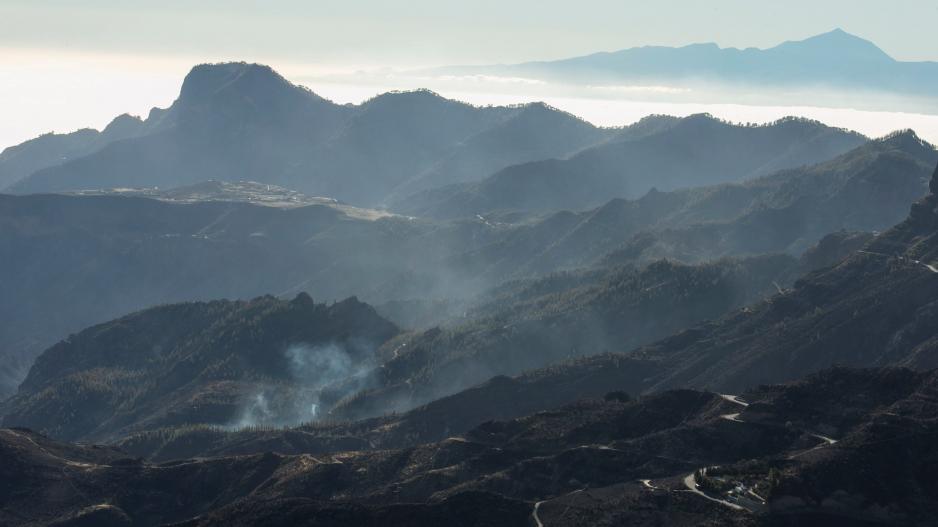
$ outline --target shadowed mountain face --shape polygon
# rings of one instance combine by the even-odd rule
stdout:
[[[624,131],[599,129],[580,119],[540,103],[522,106],[504,120],[466,139],[427,168],[415,167],[403,172],[401,177],[411,175],[388,196],[382,196],[381,202],[393,200],[395,196],[406,196],[421,190],[449,184],[478,180],[501,169],[518,163],[558,157],[565,158],[582,149],[621,135],[636,127],[627,127]],[[414,127],[425,127],[428,133],[435,133],[437,117],[425,119],[425,123],[415,122]],[[392,138],[396,132],[390,129],[386,134]],[[387,170],[388,166],[381,166],[376,170]],[[380,148],[388,148],[383,143]],[[361,182],[366,185],[370,180]]]
[[[84,331],[47,350],[35,363],[16,396],[6,402],[5,426],[25,426],[70,440],[107,439],[136,430],[200,423],[236,426],[295,424],[317,418],[317,407],[327,407],[330,400],[320,394],[335,383],[349,391],[365,388],[369,381],[363,374],[374,367],[376,347],[396,334],[399,329],[353,298],[333,305],[316,304],[303,293],[290,302],[265,297],[246,302],[223,302],[181,304],[150,309]],[[333,398],[341,397],[343,388],[330,390]]]
[[[615,200],[586,213],[559,213],[520,224],[507,224],[485,218],[447,222],[416,220],[351,206],[266,184],[212,182],[178,189],[101,193],[105,195],[0,197],[0,247],[4,254],[18,255],[0,262],[0,310],[8,324],[0,327],[0,353],[6,357],[0,370],[0,392],[12,393],[34,356],[70,333],[157,304],[309,291],[319,298],[332,299],[356,295],[376,305],[397,301],[382,311],[414,327],[426,327],[465,310],[466,301],[508,279],[525,279],[586,265],[642,267],[663,257],[694,263],[716,258],[784,252],[798,255],[831,231],[882,230],[904,218],[910,203],[926,192],[926,183],[938,154],[911,134],[901,134],[886,140],[874,141],[829,162],[742,183],[671,192],[654,192],[634,201]],[[447,309],[426,309],[420,306],[437,306],[446,299]]]
[[[482,178],[508,165],[549,157],[564,157],[613,135],[614,131],[598,129],[575,117],[541,105],[482,108],[444,99],[428,91],[385,94],[357,106],[335,104],[285,80],[267,66],[231,63],[196,66],[186,77],[178,99],[166,110],[154,109],[133,135],[101,134],[96,146],[66,152],[49,138],[29,145],[29,162],[14,163],[13,155],[28,145],[9,149],[0,160],[0,169],[12,174],[4,178],[12,191],[19,193],[134,187],[173,187],[214,179],[229,181],[250,180],[285,186],[313,195],[333,197],[367,207],[379,204],[399,188],[415,189]]]
[[[287,429],[260,428],[229,430],[200,426],[164,428],[132,434],[115,443],[128,453],[156,461],[165,461],[203,456],[241,455],[270,450],[290,454],[307,453],[316,454],[347,450],[391,449],[441,441],[455,435],[461,435],[488,421],[511,419],[569,404],[581,398],[598,398],[620,389],[623,384],[636,383],[654,371],[652,365],[630,360],[614,362],[586,358],[569,361],[541,370],[529,371],[515,377],[497,376],[481,384],[434,401],[409,411],[353,421],[324,421]]]
[[[523,285],[512,298],[511,289],[503,286],[504,298],[478,309],[478,318],[443,332],[432,330],[406,343],[397,360],[410,366],[396,371],[389,362],[386,389],[361,398],[344,410],[362,409],[364,414],[374,413],[382,402],[398,397],[428,400],[465,379],[476,382],[493,373],[511,373],[569,355],[629,349],[656,334],[665,335],[706,319],[715,319],[791,283],[799,274],[833,265],[871,241],[871,236],[844,234],[827,237],[806,253],[798,267],[779,258],[743,260],[739,267],[726,263],[693,268],[655,264],[636,274],[560,276]],[[610,203],[603,218],[597,212],[578,232],[563,239],[576,248],[590,246],[583,241],[583,232],[610,232],[615,225],[630,225],[622,217],[651,222],[655,205],[675,216],[662,215],[660,222],[697,220],[689,227],[651,230],[634,238],[625,249],[612,253],[605,261],[639,262],[660,255],[692,260],[703,255],[759,253],[774,250],[800,252],[800,245],[845,221],[868,228],[898,220],[907,206],[897,204],[926,192],[927,160],[935,163],[935,151],[908,133],[858,149],[826,165],[784,172],[742,185],[649,196],[635,203]],[[786,343],[772,332],[792,322],[780,314],[770,322],[754,317],[767,328],[740,330],[729,321],[715,328],[728,333],[711,339],[695,330],[672,341],[688,348],[687,355],[671,358],[664,352],[653,360],[677,369],[708,365],[701,386],[720,387],[716,376],[731,376],[748,367],[767,376],[737,381],[732,387],[792,378],[840,361],[859,365],[904,363],[902,355],[870,362],[853,345],[830,344],[834,349],[809,353],[790,363],[783,346],[808,347],[801,334],[828,330],[799,327],[785,332]],[[737,354],[713,365],[705,350],[724,344]],[[857,309],[869,310],[871,300],[885,294],[878,284],[863,283],[872,290],[865,300],[855,300]],[[815,300],[802,300],[799,307],[808,319],[825,314]],[[773,367],[749,355],[780,352]],[[759,307],[792,302],[798,288]],[[900,315],[882,315],[871,334]],[[883,343],[906,322],[875,336]],[[670,340],[651,347],[669,349]],[[891,236],[887,233],[872,241],[874,245]],[[552,254],[564,254],[556,241]],[[684,378],[665,386],[684,386]],[[741,320],[748,311],[734,316],[733,321]],[[897,303],[907,301],[901,295],[893,297]],[[417,378],[408,377],[413,370],[421,373]],[[865,342],[872,352],[877,344]],[[716,307],[717,298],[728,302]]]
[[[7,323],[0,327],[0,350],[16,360],[29,361],[45,348],[75,331],[157,304],[221,298],[249,298],[264,294],[293,295],[300,291],[315,291],[319,298],[336,299],[359,293],[365,298],[388,299],[383,291],[392,290],[406,298],[425,294],[432,297],[437,286],[447,288],[448,268],[438,262],[443,258],[485,242],[494,230],[479,223],[439,225],[355,209],[331,202],[293,208],[267,207],[233,201],[183,203],[197,191],[175,193],[169,202],[132,197],[102,196],[0,196],[0,252],[17,257],[3,259],[0,310]],[[460,297],[463,284],[457,283],[451,295],[438,288],[439,296]],[[4,360],[5,367],[16,363]]]
[[[42,170],[12,187],[15,192],[51,191],[109,187],[172,186],[213,178],[247,179],[262,168],[268,172],[279,173],[296,157],[290,153],[328,139],[348,111],[289,83],[267,67],[242,64],[199,65],[186,76],[178,100],[167,110],[154,109],[144,123],[145,133],[126,141],[117,141],[88,156]]]
[[[938,151],[911,133],[905,132],[880,140],[872,141],[837,158],[813,166],[781,171],[772,175],[738,184],[719,185],[669,192],[653,191],[636,200],[613,200],[596,209],[581,213],[560,212],[509,232],[499,243],[487,245],[459,261],[464,265],[486,265],[487,273],[519,277],[560,269],[599,264],[645,264],[664,257],[692,263],[727,256],[785,252],[798,255],[827,234],[841,230],[882,231],[905,219],[911,203],[925,195],[932,168],[938,163]]]
[[[840,233],[826,238],[800,261],[789,256],[777,255],[722,260],[692,267],[662,260],[639,270],[627,267],[591,272],[558,274],[545,278],[501,285],[496,295],[470,310],[468,320],[396,339],[384,346],[389,358],[372,390],[340,403],[331,415],[342,418],[358,418],[387,412],[387,406],[409,408],[482,381],[493,375],[510,375],[574,357],[588,356],[611,350],[630,349],[693,326],[705,320],[717,319],[733,310],[771,296],[805,272],[835,264],[867,241],[870,235]],[[599,386],[609,385],[597,380]]]
[[[628,358],[647,364],[656,372],[629,386],[632,391],[650,391],[686,386],[736,391],[758,383],[790,380],[834,364],[862,366],[903,365],[929,369],[936,366],[934,324],[929,323],[935,294],[938,245],[933,241],[937,214],[934,194],[913,206],[910,219],[876,237],[839,264],[807,275],[770,299],[616,358],[598,359],[612,361]],[[706,271],[695,269],[682,280],[676,272],[657,277],[654,265],[640,274],[599,283],[594,290],[604,293],[594,297],[571,278],[552,291],[550,282],[534,286],[545,293],[526,296],[522,290],[516,304],[508,303],[510,316],[483,319],[453,329],[433,330],[393,344],[393,356],[384,369],[383,388],[342,403],[336,411],[343,416],[375,415],[390,401],[425,401],[439,396],[439,390],[456,387],[463,378],[475,383],[495,373],[511,373],[584,351],[590,342],[597,348],[619,345],[625,351],[655,328],[654,322],[677,320],[686,308],[693,312],[693,292],[710,291],[701,296],[708,301],[724,297],[704,287],[707,283],[719,287],[720,281],[704,278]],[[829,241],[805,257],[810,261],[831,249]],[[590,340],[577,332],[584,328],[589,337],[611,334],[607,342]],[[859,243],[850,236],[839,240],[853,251]],[[704,312],[698,320],[719,317],[720,309]],[[771,274],[755,282],[770,285]],[[645,322],[632,308],[652,317]],[[828,265],[844,252],[833,251]],[[668,314],[655,316],[656,305]],[[680,299],[680,303],[668,304],[668,298]],[[662,328],[663,335],[677,330]]]
[[[734,254],[758,254],[775,251],[798,254],[827,234],[841,229],[877,232],[897,224],[907,216],[910,204],[925,195],[931,169],[938,161],[938,151],[908,131],[885,139],[872,142],[833,160],[813,166],[785,171],[736,186],[714,187],[699,193],[690,190],[686,196],[692,203],[650,229],[638,234],[604,257],[605,262],[640,262],[663,257],[692,261]]]
[[[12,185],[41,169],[65,163],[70,160],[88,155],[115,141],[132,137],[143,130],[143,123],[137,118],[125,114],[116,118],[101,132],[89,128],[66,134],[46,134],[21,144],[4,149],[0,154],[0,191]]]
[[[806,269],[790,256],[767,256],[692,267],[660,262],[639,271],[628,268],[562,275],[500,287],[500,294],[474,309],[468,322],[394,339],[397,330],[354,299],[329,307],[313,305],[304,294],[289,304],[269,297],[252,301],[181,304],[154,308],[83,331],[43,352],[14,397],[4,404],[5,426],[27,426],[63,439],[115,439],[142,431],[198,425],[238,426],[292,424],[324,418],[361,418],[413,407],[502,374],[513,374],[563,359],[641,345],[765,297]],[[812,254],[812,265],[830,265],[854,246],[842,239],[826,242],[824,254]],[[554,387],[552,395],[541,400],[565,402],[576,397]],[[510,418],[521,414],[501,403]],[[522,404],[519,409],[541,409]],[[598,381],[595,386],[615,387]]]
[[[794,259],[786,257],[766,257],[740,261],[726,261],[695,267],[659,262],[641,270],[617,269],[600,276],[562,276],[538,281],[474,310],[476,317],[464,322],[438,328],[390,342],[385,347],[390,356],[382,369],[379,383],[370,391],[340,404],[332,413],[339,418],[358,418],[385,413],[389,405],[406,409],[481,382],[495,375],[511,375],[566,359],[640,345],[724,313],[768,295],[774,280],[786,281],[781,277],[795,265]]]
[[[792,288],[764,301],[625,354],[595,358],[598,362],[628,359],[651,365],[657,372],[636,385],[628,384],[628,389],[635,391],[653,391],[676,387],[696,387],[723,390],[738,390],[760,383],[790,380],[835,364],[858,366],[901,365],[925,369],[937,366],[934,298],[938,295],[938,248],[938,196],[931,194],[914,205],[907,220],[871,240],[862,248],[837,265],[811,273],[796,281]],[[933,194],[938,188],[937,169],[929,185]]]
[[[391,205],[395,211],[420,216],[449,217],[469,216],[503,210],[549,211],[558,210],[581,210],[597,206],[615,197],[636,199],[651,189],[668,190],[737,181],[769,174],[782,169],[817,163],[837,156],[866,142],[862,136],[809,121],[790,119],[764,126],[750,127],[728,124],[703,114],[682,119],[660,132],[630,140],[610,142],[584,151],[566,160],[546,160],[509,167],[479,182],[430,190]]]
[[[705,102],[733,102],[732,88],[751,90],[747,94],[757,102],[784,101],[790,104],[817,104],[826,89],[841,94],[841,100],[829,95],[824,104],[841,105],[859,103],[866,107],[880,109],[884,107],[930,113],[938,107],[938,102],[927,87],[938,83],[938,62],[904,62],[893,59],[871,42],[837,29],[805,40],[786,42],[769,49],[720,48],[715,44],[696,44],[678,48],[651,46],[595,54],[563,60],[492,66],[458,66],[434,69],[423,74],[456,75],[489,75],[519,77],[567,83],[607,86],[662,86],[678,88],[672,98]],[[876,94],[889,96],[889,100],[877,103]],[[860,92],[866,97],[854,97]]]
[[[619,391],[517,419],[487,422],[456,438],[397,450],[242,455],[156,465],[127,458],[114,449],[68,446],[22,429],[0,430],[0,466],[6,481],[18,481],[17,489],[0,488],[5,507],[0,518],[10,526],[58,520],[64,525],[161,525],[185,520],[184,525],[252,525],[282,522],[298,525],[377,525],[382,524],[435,525],[443,518],[452,518],[453,525],[516,525],[528,523],[569,526],[611,524],[698,525],[706,521],[719,525],[770,526],[795,522],[800,525],[835,525],[839,517],[898,525],[923,521],[934,515],[937,492],[928,469],[933,456],[926,438],[934,432],[934,373],[919,374],[906,370],[858,370],[836,369],[790,385],[760,387],[736,398],[689,390],[670,391],[634,400]],[[875,467],[886,480],[861,477],[871,456],[884,461]],[[13,515],[11,510],[32,511],[25,516]]]
[[[899,364],[929,369],[938,365],[935,349],[936,336],[931,318],[938,289],[938,276],[930,265],[938,260],[938,243],[935,238],[938,221],[938,197],[932,194],[914,205],[907,220],[876,238],[840,265],[808,275],[797,282],[792,290],[728,318],[720,324],[700,328],[640,350],[634,355],[667,363],[670,371],[655,382],[657,386],[710,386],[731,389],[758,383],[791,379],[832,364],[865,365]],[[934,193],[935,177],[930,184]]]

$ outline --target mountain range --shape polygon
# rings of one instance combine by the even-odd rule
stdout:
[[[687,101],[800,105],[827,105],[933,113],[938,111],[938,102],[928,87],[938,83],[938,62],[906,62],[894,59],[871,42],[839,29],[802,40],[785,42],[767,49],[747,48],[723,48],[713,43],[694,44],[681,47],[646,46],[564,59],[502,65],[452,66],[420,71],[420,75],[457,76],[486,75],[540,80],[563,84],[577,84],[609,89],[612,94],[618,88],[644,89],[643,96]]]
[[[648,117],[626,128],[599,128],[544,104],[477,108],[424,91],[386,93],[359,105],[335,105],[260,64],[197,65],[186,78],[176,102],[141,119],[121,115],[104,130],[45,135],[0,154],[0,222],[0,294],[0,524],[19,526],[402,525],[531,526],[631,525],[777,527],[796,525],[930,525],[938,514],[934,447],[938,395],[938,150],[909,129],[874,139],[807,119],[787,118],[768,125],[736,125],[705,115]],[[838,33],[769,50],[719,51],[727,72],[752,71],[788,57],[805,71],[856,80],[857,63],[887,64],[874,47]],[[645,49],[620,54],[638,66],[639,56],[674,57],[685,54]],[[704,68],[710,50],[691,49]]]
[[[938,286],[935,263],[938,249],[934,236],[938,212],[938,168],[930,182],[931,193],[913,206],[908,218],[897,226],[873,238],[838,264],[808,273],[772,297],[643,347],[621,354],[599,355],[586,361],[589,371],[617,370],[620,361],[632,361],[658,373],[645,373],[639,383],[630,377],[623,385],[633,394],[677,387],[692,387],[732,391],[764,383],[790,381],[832,365],[869,366],[898,365],[927,369],[935,366],[933,325],[929,321],[933,312],[934,288]]]
[[[840,235],[823,241],[798,262],[789,257],[762,257],[690,267],[661,263],[642,269],[557,277],[506,288],[488,304],[481,304],[467,322],[391,339],[396,329],[373,341],[375,361],[355,379],[368,378],[367,388],[332,389],[331,404],[321,406],[335,418],[355,419],[413,407],[502,374],[513,375],[571,357],[597,354],[596,362],[630,360],[645,364],[641,380],[632,379],[629,390],[639,392],[682,386],[737,390],[763,382],[787,381],[837,363],[865,366],[900,365],[933,368],[929,329],[931,266],[930,233],[936,216],[933,194],[913,206],[910,218],[879,236]],[[95,377],[114,360],[85,357],[84,349],[99,353],[110,348],[108,333],[93,327],[87,334],[92,340],[51,363],[67,369],[40,382],[25,380],[17,396],[4,404],[5,424],[30,423],[48,432],[50,424],[38,424],[34,400],[45,401],[69,414],[84,414],[71,407],[81,399],[54,397],[42,386]],[[183,325],[166,320],[158,309],[139,318],[114,322],[142,338],[148,350],[155,337],[147,335],[147,320],[154,316],[173,326]],[[71,349],[72,338],[42,354],[30,374],[43,376],[41,366],[56,349]],[[222,424],[232,416],[186,419],[177,424]],[[600,353],[618,347],[628,354],[612,359]],[[114,353],[129,344],[122,339]],[[181,354],[191,362],[191,350]],[[810,341],[803,335],[817,333]]]
[[[541,103],[510,107],[474,107],[422,91],[384,94],[357,106],[337,105],[285,80],[268,67],[238,63],[197,66],[186,76],[178,99],[166,110],[154,109],[144,122],[124,115],[98,135],[91,131],[45,136],[0,153],[0,181],[5,181],[10,192],[27,193],[186,186],[211,179],[233,182],[247,180],[290,188],[309,195],[330,197],[362,207],[386,206],[414,216],[469,215],[503,209],[576,210],[596,206],[614,197],[638,197],[651,188],[663,190],[738,180],[826,160],[865,142],[861,135],[794,118],[750,129],[701,115],[683,119],[653,116],[623,129],[602,129]]]
[[[410,448],[290,454],[258,453],[156,464],[129,457],[117,449],[64,444],[24,429],[0,429],[0,472],[17,487],[0,486],[3,523],[22,526],[39,522],[57,525],[377,525],[486,525],[709,524],[743,526],[920,524],[935,516],[936,488],[927,469],[936,461],[928,438],[934,435],[936,374],[897,369],[863,370],[834,369],[787,385],[763,386],[735,396],[679,389],[636,399],[620,391],[516,419],[487,422],[455,437]],[[872,469],[883,479],[867,476]]]
[[[65,163],[73,159],[80,158],[90,154],[113,142],[132,137],[142,128],[142,120],[126,114],[116,117],[102,132],[92,129],[83,129],[72,133],[64,134],[49,133],[23,143],[4,149],[0,154],[0,191],[12,185],[41,169]]]
[[[229,181],[250,180],[288,187],[316,196],[327,196],[363,206],[376,206],[395,192],[480,178],[508,165],[549,157],[563,157],[609,138],[615,131],[599,129],[571,115],[540,104],[511,107],[477,107],[443,98],[427,90],[387,93],[356,106],[336,104],[291,83],[266,66],[241,63],[198,65],[185,77],[178,99],[168,109],[153,109],[144,121],[120,127],[128,118],[122,117],[100,134],[89,131],[43,137],[0,153],[0,179],[11,192],[26,193],[104,189],[116,187],[176,187],[214,179]],[[129,133],[107,133],[112,127]]]
[[[929,324],[935,271],[932,265],[933,237],[938,211],[935,194],[914,205],[910,217],[896,227],[872,239],[842,262],[809,274],[771,298],[623,355],[602,354],[544,370],[531,377],[542,385],[553,385],[577,370],[583,373],[576,385],[583,391],[615,383],[633,393],[655,391],[674,386],[695,386],[734,390],[773,381],[793,379],[836,363],[866,366],[905,365],[925,369],[934,367],[933,324]],[[121,355],[127,339],[117,338],[113,352],[103,345],[109,332],[124,331],[131,318],[92,330],[47,352],[32,373],[46,381],[27,381],[20,396],[5,404],[6,424],[35,417],[42,407],[26,401],[48,401],[53,392],[41,386],[66,386],[58,383],[91,382],[93,386],[101,366],[87,352]],[[413,360],[426,354],[437,355],[447,347],[392,339],[390,352],[374,352],[389,361],[380,369],[386,377],[406,367],[415,372],[428,371]],[[515,312],[526,303],[550,313],[558,310],[521,289],[505,312]],[[387,403],[387,393],[367,391],[339,405],[357,407],[376,395]],[[397,333],[393,325],[379,320],[371,310],[371,326],[384,327],[382,340]],[[302,296],[293,301],[291,309],[324,310]],[[606,284],[584,294],[615,295],[620,288]],[[218,334],[238,342],[238,327],[246,327],[242,321]],[[152,338],[143,331],[130,329],[160,355],[162,346],[152,346]],[[504,391],[501,381],[466,392]],[[204,353],[232,349],[228,345],[217,345],[208,339]],[[49,408],[65,408],[66,413],[73,401],[63,398]],[[143,313],[142,321],[161,316],[164,310]],[[82,339],[105,338],[101,343],[81,346]],[[370,313],[351,300],[352,312]],[[170,353],[166,357],[191,357],[190,352]],[[277,339],[293,333],[282,329],[273,334]],[[441,338],[437,329],[422,338]],[[59,359],[52,358],[74,346],[79,346]],[[268,310],[273,299],[256,304]],[[88,363],[75,369],[68,361],[76,361]],[[457,419],[461,410],[449,411],[450,419]],[[252,329],[248,335],[264,335],[263,331]],[[548,286],[545,298],[563,299],[552,295]],[[937,168],[931,184],[934,191],[938,175]],[[556,289],[577,291],[568,284]],[[619,313],[615,308],[605,308],[606,313]],[[44,363],[55,369],[45,373]],[[829,259],[839,261],[836,251]],[[173,309],[192,309],[182,305]],[[534,287],[543,293],[545,286]],[[62,424],[55,418],[49,423]]]
[[[8,254],[19,255],[0,264],[5,280],[0,283],[0,311],[8,322],[0,331],[5,368],[2,392],[10,393],[24,376],[33,357],[70,333],[157,304],[313,291],[319,299],[337,299],[355,295],[374,305],[410,328],[428,327],[464,310],[466,302],[507,280],[518,280],[589,265],[646,265],[664,257],[695,264],[716,258],[776,253],[800,254],[831,232],[883,230],[904,218],[910,204],[925,194],[930,170],[938,158],[934,148],[908,132],[863,145],[831,161],[736,184],[648,194],[635,201],[617,199],[587,213],[555,212],[540,217],[500,218],[495,215],[447,221],[408,217],[357,207],[265,184],[212,182],[177,189],[100,191],[63,195],[0,196],[0,243]],[[447,309],[423,309],[447,299]]]
[[[652,189],[662,191],[739,181],[830,159],[864,143],[866,139],[857,134],[828,127],[816,122],[788,118],[770,125],[752,127],[735,125],[717,120],[708,115],[696,115],[673,122],[662,132],[631,140],[612,142],[588,149],[566,160],[545,160],[508,167],[481,181],[429,190],[400,204],[392,204],[391,208],[406,214],[436,217],[456,217],[507,210],[518,211],[582,210],[598,206],[612,198],[638,198]]]
[[[910,132],[901,132],[863,145],[832,160],[734,184],[715,185],[667,192],[651,191],[637,200],[613,199],[597,208],[579,213],[566,211],[549,213],[532,220],[518,219],[513,213],[480,215],[488,224],[507,228],[506,222],[515,221],[501,239],[459,257],[456,268],[481,268],[487,276],[503,276],[514,279],[587,266],[628,264],[643,265],[664,257],[686,262],[700,262],[724,257],[773,253],[800,254],[829,233],[840,231],[881,231],[905,219],[910,204],[927,194],[928,179],[938,158],[935,148]]]

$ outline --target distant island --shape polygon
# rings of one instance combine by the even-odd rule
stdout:
[[[799,41],[788,41],[768,49],[746,48],[722,48],[712,42],[679,47],[646,46],[552,61],[541,61],[502,65],[451,66],[420,71],[421,75],[458,76],[482,75],[519,78],[566,84],[584,85],[617,93],[641,91],[643,97],[700,102],[734,102],[760,104],[802,104],[927,113],[938,113],[938,100],[934,88],[938,83],[938,62],[905,62],[894,59],[873,43],[839,29]]]

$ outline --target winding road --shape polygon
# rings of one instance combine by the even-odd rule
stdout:
[[[683,478],[683,483],[687,490],[704,498],[731,508],[735,510],[752,510],[735,503],[712,497],[703,492],[698,488],[696,480],[696,471]],[[750,404],[743,401],[736,395],[724,394],[717,394],[724,400],[729,402],[746,408]],[[745,423],[739,418],[740,412],[720,415],[720,417],[726,420],[741,423]],[[707,468],[702,468],[704,474]]]
[[[740,413],[733,413],[729,414],[724,414],[720,416],[722,418],[726,420],[732,421],[734,422],[743,423],[745,422],[740,419],[739,420]]]
[[[821,440],[825,442],[828,445],[833,445],[837,443],[838,441],[834,439],[824,436],[816,434],[810,434],[811,436]]]
[[[736,496],[743,504],[731,502],[723,499],[712,497],[699,489],[695,471],[684,477],[682,481],[685,488],[675,492],[690,492],[711,501],[738,511],[758,512],[764,509],[766,500],[748,488],[745,492],[755,500],[751,499],[746,496]],[[838,440],[814,433],[806,432],[811,436],[822,441],[822,443],[808,450],[789,457],[791,459],[820,448],[836,444]],[[750,405],[735,395],[725,394],[718,394],[723,400],[745,408]],[[545,527],[539,516],[539,510],[542,504],[549,500],[535,502],[532,516],[537,527]],[[741,412],[719,415],[723,419],[739,423],[746,423],[740,419]],[[644,488],[650,490],[659,490],[657,486],[653,485],[651,479],[640,479],[639,481]],[[577,448],[594,448],[606,450],[617,450],[610,447],[601,445],[584,445]],[[923,263],[932,272],[938,274],[938,269]],[[586,489],[579,489],[568,494],[574,494]],[[707,467],[699,469],[706,475]]]
[[[907,257],[896,255],[891,255],[883,253],[873,252],[871,251],[859,250],[858,253],[884,257],[891,258],[896,258],[900,260],[905,260],[917,265],[921,265],[929,271],[933,273],[938,274],[938,268],[937,268],[931,264],[925,263],[919,260],[912,259]]]
[[[747,403],[739,399],[739,397],[735,395],[723,394],[717,394],[725,400],[735,404],[740,405],[744,407],[748,407],[750,403]]]
[[[788,457],[789,460],[792,460],[809,453],[824,447],[830,446],[836,444],[838,441],[829,437],[817,434],[811,433],[807,434],[811,436],[824,442],[817,445],[807,450],[793,454]]]
[[[540,501],[535,503],[533,512],[532,516],[536,523],[537,527],[545,527],[539,518],[538,514],[540,506],[544,503],[544,501]]]
[[[110,468],[110,465],[103,465],[92,463],[87,463],[74,461],[55,454],[38,444],[37,442],[27,435],[12,429],[2,429],[0,431],[7,434],[30,443],[40,452],[70,467],[85,469]]]
[[[722,394],[717,394],[723,399],[734,404],[739,405],[745,408],[749,406],[749,404],[739,399],[739,397],[734,395]],[[745,422],[739,419],[740,413],[732,413],[728,414],[724,414],[719,417],[730,421],[742,423]]]
[[[697,486],[695,473],[692,473],[684,478],[683,482],[687,490],[693,493],[703,497],[708,500],[718,503],[736,510],[749,510],[742,506],[725,500],[714,498],[706,494],[698,489]]]
[[[544,525],[538,516],[540,507],[544,503],[550,500],[543,500],[535,503],[534,508],[532,515],[537,527],[544,527]],[[567,496],[575,494],[582,492],[587,489],[581,489],[575,490],[565,495]]]

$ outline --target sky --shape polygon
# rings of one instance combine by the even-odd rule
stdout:
[[[333,98],[352,100],[373,94],[375,87],[316,85],[324,75],[382,68],[405,69],[436,65],[503,63],[559,58],[644,45],[680,45],[711,41],[725,47],[770,47],[787,40],[799,40],[837,27],[871,40],[898,60],[938,60],[938,3],[934,0],[789,0],[785,2],[758,0],[577,0],[490,0],[460,1],[312,0],[143,1],[127,0],[0,0],[0,149],[48,131],[66,132],[85,126],[100,128],[119,113],[145,114],[151,106],[168,106],[176,96],[182,78],[194,63],[240,60],[270,64],[290,79],[329,92]]]

